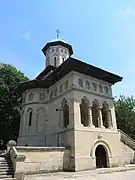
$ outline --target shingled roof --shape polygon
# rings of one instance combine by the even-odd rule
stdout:
[[[63,41],[59,40],[56,41],[48,42],[44,47],[42,50],[42,51],[44,54],[45,56],[46,54],[46,50],[51,46],[55,46],[60,45],[69,49],[70,57],[73,53],[73,51],[72,46]]]

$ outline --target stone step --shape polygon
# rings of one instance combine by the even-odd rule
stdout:
[[[5,161],[7,160],[3,161],[0,161],[0,165],[5,164],[12,164],[11,161]]]
[[[0,179],[4,179],[11,178],[12,180],[12,175],[0,175]]]
[[[4,172],[13,171],[13,169],[11,168],[0,168],[0,172]]]
[[[4,177],[6,178],[0,178],[0,180],[16,180],[16,178]]]
[[[0,166],[0,171],[8,169],[12,169],[12,166]]]
[[[12,178],[6,177],[4,178],[0,178],[0,180],[16,180],[16,178]]]
[[[0,175],[4,175],[2,174],[7,175],[11,175],[12,174],[12,170],[8,171],[2,171],[1,170]]]
[[[2,164],[0,165],[0,169],[3,168],[11,168],[13,166],[10,164],[11,165],[7,164]]]
[[[0,163],[1,161],[5,161],[7,160],[3,157],[0,157]]]

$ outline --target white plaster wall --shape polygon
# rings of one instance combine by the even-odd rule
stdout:
[[[109,167],[115,166],[119,166],[123,164],[121,151],[120,138],[118,133],[116,132],[109,131],[105,131],[98,129],[97,131],[95,130],[85,129],[81,128],[77,130],[75,130],[75,154],[76,170],[83,170],[92,169],[96,168],[96,160],[94,147],[96,143],[98,144],[102,143],[103,145],[103,146],[107,144],[107,146],[109,147],[111,154],[110,152],[110,156],[108,156],[109,160]],[[102,137],[100,138],[99,139],[99,134]],[[107,152],[108,153],[109,155],[109,152]],[[85,138],[85,142],[84,140]],[[82,145],[83,143],[83,147]]]
[[[71,137],[70,133],[72,134],[73,133],[69,131],[65,133],[64,134],[65,129],[61,128],[60,124],[63,119],[62,120],[61,113],[61,103],[64,98],[67,100],[69,105],[70,105],[70,99],[72,99],[72,94],[71,90],[73,82],[72,79],[72,73],[70,73],[52,86],[48,89],[38,89],[40,88],[28,90],[23,94],[25,97],[25,102],[23,102],[23,107],[22,111],[23,113],[23,117],[21,117],[20,127],[20,131],[18,140],[18,144],[20,145],[24,145],[45,146],[47,145],[52,146],[57,146],[63,142],[58,142],[58,139],[63,139],[62,136],[67,139],[67,135],[68,133]],[[32,125],[28,127],[28,123],[27,112],[30,107],[33,111],[32,121]],[[43,108],[45,112],[45,116],[40,116],[40,118],[38,118],[38,111]],[[29,94],[33,93],[33,98],[30,102],[28,99]],[[40,100],[40,93],[44,93],[44,95],[45,95],[43,100]],[[57,93],[55,96],[55,89],[57,86]],[[62,84],[62,92],[60,92],[60,87]],[[65,82],[67,82],[68,80],[68,84],[69,85],[65,86]],[[39,123],[40,122],[37,127],[37,119]],[[66,140],[67,144],[71,144]],[[59,135],[58,132],[62,132]],[[60,136],[59,138],[57,137]]]
[[[111,155],[109,158],[109,165],[110,167],[114,165],[114,164],[118,166],[122,164],[120,140],[119,134],[117,130],[116,120],[114,107],[111,88],[111,84],[101,81],[100,80],[100,84],[104,87],[104,86],[108,86],[109,88],[109,93],[107,94],[99,92],[98,87],[96,92],[93,91],[92,87],[89,89],[85,89],[87,88],[83,85],[83,87],[79,87],[78,80],[80,77],[83,81],[83,83],[87,80],[92,84],[93,82],[99,84],[98,80],[93,78],[89,78],[89,77],[78,74],[75,72],[73,72],[73,78],[74,76],[73,83],[74,90],[73,93],[73,99],[75,100],[74,105],[74,113],[75,141],[75,162],[76,170],[81,170],[92,169],[96,167],[96,161],[95,157],[91,157],[90,153],[95,143],[99,141],[104,142],[107,144],[110,149],[111,153]],[[80,110],[80,106],[81,100],[85,95],[91,104],[96,98],[100,104],[104,104],[103,103],[105,100],[109,106],[110,111],[111,109],[112,121],[113,127],[110,129],[100,128],[84,127],[81,123]],[[101,135],[101,139],[98,139],[98,135]]]
[[[62,57],[66,58],[65,59],[65,60],[70,56],[68,48],[66,48],[62,46],[50,46],[48,50],[46,52],[46,60],[49,59],[49,64],[47,60],[46,62],[46,67],[49,65],[53,65],[54,67],[54,57],[58,58],[57,59],[56,67],[57,65],[57,67],[61,64],[63,63]],[[58,51],[56,51],[56,48],[58,48]],[[52,48],[54,50],[52,53]],[[61,51],[62,49],[63,51],[64,52]],[[66,50],[66,54],[65,52]]]

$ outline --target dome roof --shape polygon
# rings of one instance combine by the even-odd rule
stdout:
[[[73,53],[73,51],[72,46],[63,40],[61,39],[54,39],[50,41],[43,47],[42,51],[44,54],[45,56],[46,54],[46,50],[51,46],[55,46],[60,45],[69,49],[70,55],[70,57]]]

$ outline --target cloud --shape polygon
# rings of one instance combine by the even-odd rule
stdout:
[[[29,32],[25,32],[21,34],[21,38],[25,40],[30,40],[30,33]]]

